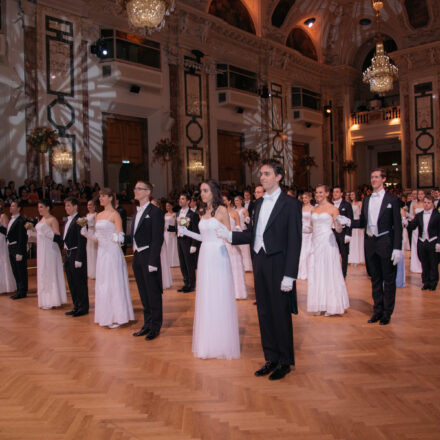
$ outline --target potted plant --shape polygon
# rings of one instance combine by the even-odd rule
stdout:
[[[351,173],[357,170],[358,164],[353,160],[347,160],[343,162],[342,169],[347,172],[350,173]]]
[[[260,155],[258,151],[254,149],[248,148],[246,148],[240,151],[240,159],[249,166],[251,175],[251,183],[252,185],[252,180],[253,170],[254,166],[260,161]]]
[[[299,165],[303,168],[304,168],[308,171],[309,171],[311,167],[317,167],[316,161],[315,160],[313,156],[305,155],[303,156],[302,156],[299,162]]]

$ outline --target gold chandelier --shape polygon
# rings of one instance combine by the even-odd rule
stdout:
[[[174,9],[174,0],[119,0],[119,2],[126,11],[131,25],[137,28],[146,28],[147,31],[151,32],[155,30],[159,30],[165,25],[165,17],[169,15]]]
[[[380,11],[383,7],[383,1],[379,0],[372,0],[373,7],[376,12],[376,19],[378,31],[375,54],[371,61],[371,66],[366,69],[363,73],[363,83],[369,83],[371,92],[381,95],[393,89],[393,83],[398,77],[398,70],[396,66],[391,63],[389,58],[385,52],[383,39],[379,31],[380,27]]]
[[[58,148],[53,151],[52,160],[53,165],[61,172],[64,173],[72,169],[73,163],[73,159],[72,152],[67,150],[65,146],[61,147],[63,148]]]

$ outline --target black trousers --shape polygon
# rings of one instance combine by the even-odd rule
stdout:
[[[253,254],[253,265],[258,317],[260,329],[261,339],[265,360],[286,365],[295,365],[294,355],[293,332],[290,299],[289,294],[285,293],[280,290],[281,282],[283,278],[284,258],[282,254],[278,254],[269,256],[262,250],[257,254]]]
[[[132,265],[139,293],[143,307],[144,321],[143,328],[147,328],[153,331],[160,331],[163,319],[162,300],[162,284],[161,267],[158,267],[158,270],[154,272],[149,272],[148,267],[149,253],[151,252],[147,249],[141,252],[134,251]]]
[[[346,244],[344,241],[345,238],[344,235],[336,234],[336,239],[341,257],[341,262],[342,270],[344,278],[346,278],[348,264],[349,248],[349,243]]]
[[[428,287],[435,288],[437,285],[439,280],[438,263],[438,256],[435,250],[435,241],[431,242],[418,240],[417,245],[417,251],[418,257],[421,262],[422,268],[422,279],[423,285]]]
[[[8,246],[9,254],[10,261],[13,274],[16,282],[17,288],[16,295],[22,297],[26,297],[28,292],[28,283],[27,260],[27,254],[22,255],[22,261],[16,261],[17,249],[17,245],[12,245]]]
[[[390,234],[379,237],[365,237],[365,256],[369,274],[371,278],[372,286],[372,295],[374,303],[374,313],[386,317],[390,317],[393,313],[395,302],[397,265],[394,266],[391,259],[393,248],[392,238]]]
[[[76,249],[70,251],[66,251],[64,266],[73,304],[73,310],[81,312],[89,312],[89,302],[87,278],[87,264],[83,262],[82,268],[75,268],[75,263],[77,251]]]
[[[184,281],[184,285],[191,288],[195,287],[195,259],[194,254],[190,254],[191,240],[187,238],[181,238],[179,237],[177,241],[178,247],[178,253],[180,266]]]

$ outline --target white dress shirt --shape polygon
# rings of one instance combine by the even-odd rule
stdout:
[[[143,217],[145,210],[151,202],[147,202],[146,204],[137,208],[137,212],[136,214],[134,228],[133,233],[135,234],[136,231],[140,221]],[[149,248],[149,246],[139,247],[136,245],[136,241],[133,235],[133,251],[137,251],[140,252],[144,250]]]
[[[13,215],[10,219],[8,223],[7,230],[7,232],[8,234],[12,226],[16,220],[19,216],[19,214],[15,214],[17,215]]]
[[[379,236],[377,222],[378,224],[378,219],[381,205],[385,194],[385,190],[383,189],[378,192],[373,192],[370,197],[368,208],[368,218],[367,235],[371,237],[374,236]]]
[[[432,209],[428,211],[426,210],[423,211],[423,235],[422,233],[421,241],[423,241],[427,240],[430,242],[438,238],[436,237],[429,238],[428,229],[429,222],[433,211]]]
[[[334,206],[335,206],[339,209],[338,210],[340,209],[340,205],[342,201],[342,198],[338,200],[334,200],[333,202]]]
[[[189,210],[189,208],[185,208],[187,209],[181,209],[179,214],[179,218],[183,218],[181,217],[185,218],[186,217]]]
[[[254,244],[254,252],[258,253],[262,247],[266,251],[264,243],[263,235],[267,225],[267,223],[271,214],[275,204],[279,197],[281,193],[281,188],[279,188],[270,195],[266,193],[263,197],[263,202],[259,214]]]
[[[250,200],[248,201],[244,201],[244,208],[249,211],[249,205],[251,201]]]
[[[65,240],[67,233],[67,232],[69,229],[71,223],[74,218],[77,214],[78,213],[76,213],[71,216],[68,216],[68,219],[65,225],[64,230],[63,236],[63,240]],[[65,243],[63,248],[68,249]]]

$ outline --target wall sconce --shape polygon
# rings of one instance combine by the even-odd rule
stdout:
[[[328,117],[332,114],[332,107],[330,105],[326,105],[323,108],[324,114],[327,118]]]

